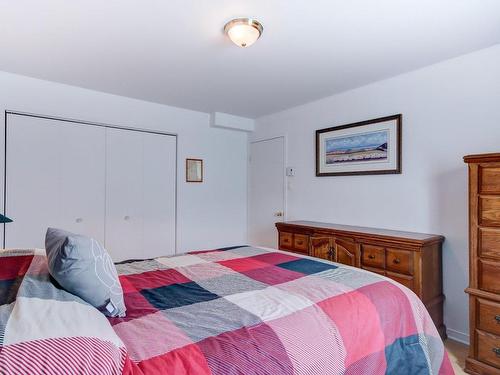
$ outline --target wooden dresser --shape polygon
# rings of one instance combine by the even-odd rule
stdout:
[[[469,294],[470,312],[470,352],[466,364],[466,371],[472,374],[500,374],[500,153],[495,154],[472,155],[464,157],[464,161],[469,164],[469,248],[470,256],[469,287],[465,290]]]
[[[295,252],[325,259],[365,269],[388,277],[406,286],[415,292],[424,303],[432,318],[441,336],[446,338],[446,329],[443,323],[443,308],[444,296],[442,292],[442,246],[444,236],[358,227],[306,221],[296,221],[292,222],[276,223],[278,231],[279,249]]]

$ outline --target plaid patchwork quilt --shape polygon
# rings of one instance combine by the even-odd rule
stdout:
[[[55,286],[49,275],[45,250],[10,250],[0,252],[0,374],[24,375],[47,374],[90,374],[94,375],[119,374],[127,370],[129,362],[124,344],[115,333],[106,318],[96,309],[79,298]]]
[[[436,329],[423,304],[411,291],[387,278],[362,270],[312,258],[269,249],[241,246],[214,250],[193,252],[185,255],[119,264],[117,268],[124,291],[128,315],[124,318],[109,318],[114,330],[126,346],[131,361],[128,370],[133,373],[154,374],[191,374],[195,375],[260,374],[278,375],[283,374],[453,374],[453,370]]]
[[[361,270],[321,260],[274,250],[242,246],[206,251],[200,251],[173,257],[130,262],[117,265],[125,295],[128,315],[124,318],[107,318],[87,303],[57,287],[49,276],[44,251],[24,250],[0,252],[0,374],[222,374],[270,374],[454,374],[441,340],[424,306],[412,292],[389,279]]]

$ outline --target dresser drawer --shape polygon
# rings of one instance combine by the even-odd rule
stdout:
[[[409,275],[413,275],[413,252],[405,250],[393,249],[388,248],[386,251],[386,269],[392,271]]]
[[[362,244],[361,247],[361,261],[364,266],[379,268],[385,268],[385,249],[382,247]]]
[[[477,343],[477,350],[478,360],[496,367],[500,367],[500,337],[498,336],[487,333],[478,330],[476,331]]]
[[[412,290],[413,290],[414,286],[414,278],[410,276],[392,273],[393,272],[386,272],[386,276]]]
[[[479,256],[484,257],[500,259],[500,229],[480,228],[479,231]]]
[[[293,235],[292,233],[284,232],[280,232],[279,235],[279,246],[280,248],[291,249],[293,246]]]
[[[500,293],[500,263],[481,259],[479,261],[478,268],[479,288],[483,290],[495,293]]]
[[[479,199],[480,206],[479,221],[481,225],[500,226],[500,196],[484,196]]]
[[[300,234],[294,234],[293,240],[293,244],[294,250],[305,253],[307,254],[309,250],[309,236]]]
[[[495,167],[480,167],[480,192],[484,194],[500,194],[500,165]]]
[[[495,302],[477,298],[477,306],[478,328],[484,331],[486,331],[500,336],[500,304]]]

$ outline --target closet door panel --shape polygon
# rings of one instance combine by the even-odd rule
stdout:
[[[6,247],[33,247],[44,248],[44,238],[47,227],[52,226],[92,236],[101,242],[104,238],[104,128],[81,125],[69,122],[18,115],[8,115],[7,123],[6,200],[6,213],[15,221],[6,226]]]
[[[175,222],[176,168],[176,139],[172,136],[149,134],[144,133],[143,142],[144,149],[143,153],[144,179],[143,206],[144,210],[143,239],[143,246],[145,258],[149,258],[164,255],[175,255],[175,232],[176,226]]]
[[[176,162],[176,139],[172,136],[114,129],[107,129],[106,138],[106,247],[115,261],[130,259],[145,259],[175,253],[175,214]]]
[[[105,185],[105,128],[96,126],[82,125],[64,126],[67,124],[62,124],[59,133],[61,141],[60,152],[61,163],[62,187],[60,192],[61,210],[61,228],[77,233],[89,236],[104,244]]]
[[[143,258],[142,249],[142,235],[143,219],[142,200],[143,188],[142,157],[142,133],[138,132],[107,128],[106,133],[106,224],[105,245],[114,261]]]

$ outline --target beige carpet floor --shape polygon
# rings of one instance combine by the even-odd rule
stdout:
[[[444,343],[449,355],[449,357],[455,371],[456,375],[466,374],[463,369],[465,365],[465,360],[468,354],[469,347],[466,345],[459,342],[448,339]]]

